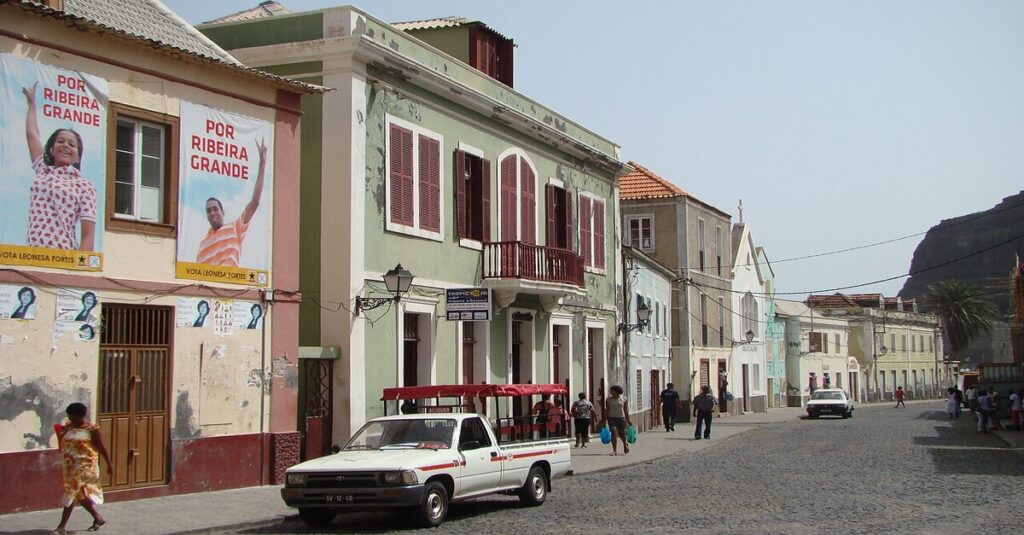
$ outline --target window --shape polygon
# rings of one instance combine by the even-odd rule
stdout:
[[[643,395],[642,397],[643,388],[643,384],[642,369],[637,369],[635,373],[635,403],[634,407],[638,410],[644,408]]]
[[[572,192],[555,184],[549,184],[545,186],[547,235],[546,246],[569,250],[573,250],[573,240],[574,234],[573,199]]]
[[[706,346],[708,345],[708,332],[707,313],[708,315],[707,299],[707,295],[701,295],[700,298],[701,330],[701,345]]]
[[[504,242],[513,242],[517,241],[528,244],[536,244],[536,174],[526,157],[517,152],[501,157],[499,167],[500,195],[499,206],[500,228],[500,239]]]
[[[482,154],[473,154],[461,147],[454,154],[454,179],[456,223],[456,233],[458,237],[483,242],[490,240],[490,205],[491,201],[490,182],[490,161],[482,158]]]
[[[491,447],[491,441],[487,432],[479,418],[469,418],[463,421],[459,441],[461,450],[463,444],[472,441],[476,441],[480,448]]]
[[[742,326],[743,332],[743,337],[747,331],[758,332],[757,325],[758,307],[755,297],[749,292],[745,294],[741,300]]]
[[[809,334],[808,342],[809,340],[809,352],[813,353],[821,351],[822,343],[822,333],[812,331]]]
[[[716,226],[715,251],[716,249],[716,263],[717,275],[721,276],[722,272],[722,226]]]
[[[653,332],[655,335],[660,336],[661,332],[660,315],[660,304],[656,303],[653,308],[654,319],[653,323],[654,327]]]
[[[896,335],[894,334],[890,334],[890,339],[889,352],[894,354],[897,350],[896,343]]]
[[[650,252],[654,250],[653,230],[653,218],[650,216],[635,216],[626,218],[626,223],[628,234],[628,245],[638,248],[646,252]]]
[[[604,201],[588,194],[580,194],[579,202],[580,206],[580,254],[583,258],[585,267],[598,271],[603,271],[605,267]]]
[[[841,346],[840,341],[840,335],[841,334],[837,333],[834,336],[834,342],[835,352],[837,353],[841,353],[840,346]]]
[[[822,350],[822,353],[828,353],[829,351],[828,347],[829,349],[828,338],[827,333],[821,333]]]
[[[901,335],[900,342],[900,349],[903,353],[907,352],[907,335]]]
[[[703,219],[698,219],[698,244],[699,248],[698,253],[698,271],[704,271],[705,267],[705,223]]]
[[[113,153],[108,160],[108,226],[113,229],[126,230],[164,235],[174,235],[177,216],[177,200],[178,119],[143,110],[139,110],[115,103],[110,104],[115,117]]]
[[[441,197],[441,136],[396,118],[388,117],[388,164],[387,193],[388,201],[387,229],[441,241],[442,202]]]

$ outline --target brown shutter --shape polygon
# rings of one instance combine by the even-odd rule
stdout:
[[[591,237],[591,205],[590,198],[581,195],[579,200],[580,208],[580,254],[584,260],[584,264],[588,266],[592,266],[591,255],[591,246],[592,242]]]
[[[413,219],[412,215],[413,181],[412,131],[392,124],[390,130],[390,171],[391,191],[390,198],[391,222],[407,225],[413,225]]]
[[[419,136],[419,218],[420,228],[436,232],[440,232],[440,161],[439,150],[440,146],[438,141],[425,136]]]
[[[467,198],[466,161],[466,154],[459,149],[454,152],[453,178],[455,194],[455,208],[456,236],[460,238],[467,237],[466,196]]]
[[[482,233],[477,233],[476,235],[482,236],[482,240],[486,242],[490,241],[491,215],[491,181],[490,164],[489,160],[483,159],[481,162],[482,215]]]
[[[552,184],[545,184],[545,191],[546,213],[546,247],[556,247],[558,244],[557,238],[555,217],[556,207],[555,197],[558,191]]]
[[[500,240],[505,242],[512,241],[517,241],[516,222],[516,167],[517,157],[508,155],[500,164]]]
[[[570,251],[574,250],[573,243],[574,238],[573,213],[573,196],[570,190],[566,189],[561,191],[564,200],[566,217],[565,227],[563,227],[565,248]]]
[[[593,230],[594,234],[594,251],[595,261],[594,266],[599,269],[604,269],[605,265],[605,239],[604,228],[605,224],[604,215],[604,201],[599,201],[595,200],[593,204],[594,218]]]
[[[524,158],[521,158],[520,165],[521,211],[523,235],[520,241],[530,244],[536,244],[536,188],[535,176],[532,170],[527,164]]]

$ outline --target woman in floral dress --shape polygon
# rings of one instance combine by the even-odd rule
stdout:
[[[54,533],[64,535],[76,500],[93,516],[94,521],[88,531],[96,531],[107,522],[99,513],[95,507],[103,503],[99,461],[100,457],[105,461],[108,475],[113,473],[108,453],[102,441],[99,426],[86,420],[87,408],[83,403],[71,403],[66,410],[68,420],[64,425],[57,428],[59,448],[63,458],[63,469],[64,491],[62,497],[63,510],[60,523]]]

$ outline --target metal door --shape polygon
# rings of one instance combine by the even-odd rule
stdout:
[[[111,490],[159,485],[167,482],[169,435],[168,395],[169,389],[170,345],[173,316],[171,307],[137,306],[103,304],[99,367],[99,408],[96,416],[113,464],[113,475],[102,474],[102,486]]]
[[[322,359],[300,359],[301,373],[300,388],[303,411],[302,420],[305,427],[305,444],[303,450],[303,460],[316,458],[326,454],[330,451],[332,436],[332,419],[331,415],[332,395],[330,387],[332,380],[332,360]]]

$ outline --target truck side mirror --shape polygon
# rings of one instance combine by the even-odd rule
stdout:
[[[341,446],[340,446],[336,444],[334,445],[332,445],[331,450],[332,453],[339,453],[341,450]]]
[[[480,448],[480,442],[476,440],[467,440],[469,441],[462,442],[459,447],[460,451],[468,451],[478,449]]]

